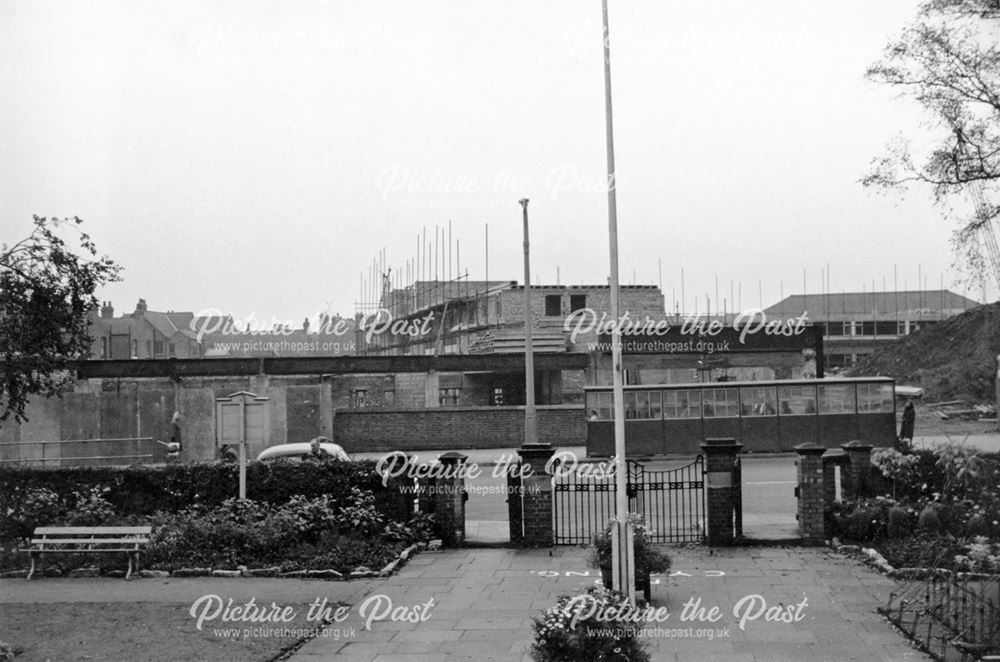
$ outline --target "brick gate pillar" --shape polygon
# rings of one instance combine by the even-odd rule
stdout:
[[[444,546],[455,546],[465,541],[465,506],[466,496],[464,472],[467,456],[453,451],[440,455],[438,460],[443,467],[442,474],[435,482],[435,516],[439,533]]]
[[[734,519],[735,509],[741,502],[742,484],[734,479],[735,461],[743,446],[732,438],[707,438],[701,446],[706,457],[708,540],[708,545],[733,545],[735,538],[735,523]]]
[[[824,512],[825,498],[823,455],[827,449],[814,443],[805,443],[795,446],[798,484],[796,490],[798,499],[797,518],[799,522],[800,534],[805,545],[822,545],[825,540]]]
[[[842,482],[845,492],[852,496],[863,496],[867,494],[870,486],[870,477],[872,469],[871,456],[873,445],[857,440],[840,445],[847,455],[848,461],[847,471],[842,473]],[[845,473],[847,480],[843,480]]]
[[[523,527],[523,536],[520,542],[525,546],[553,546],[554,540],[552,477],[546,470],[546,464],[554,453],[554,449],[547,444],[523,445],[518,451],[522,461],[522,482],[521,507]]]

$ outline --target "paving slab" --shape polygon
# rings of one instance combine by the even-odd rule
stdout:
[[[860,563],[824,548],[714,548],[688,546],[672,548],[673,566],[671,573],[653,578],[653,604],[670,610],[668,621],[646,629],[653,660],[748,662],[871,660],[929,660],[877,614],[876,608],[885,603],[896,584]],[[560,596],[599,582],[599,573],[589,566],[587,549],[569,547],[533,550],[449,550],[421,555],[422,564],[404,567],[398,575],[377,581],[366,589],[412,601],[435,600],[427,619],[403,629],[376,620],[361,644],[312,639],[291,658],[292,662],[325,659],[409,660],[528,660],[531,641],[531,620]],[[776,607],[782,613],[801,603],[801,619],[790,623],[765,621],[766,609]],[[448,576],[447,584],[413,584],[412,579],[428,574]],[[355,609],[344,625],[363,629],[364,623]],[[690,610],[695,604],[704,608],[700,622]],[[707,620],[710,607],[717,607],[716,621]]]

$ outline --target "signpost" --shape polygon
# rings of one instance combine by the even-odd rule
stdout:
[[[216,439],[218,448],[224,445],[237,445],[239,452],[239,499],[246,499],[246,478],[247,444],[253,444],[261,449],[267,445],[269,434],[267,398],[247,392],[237,392],[227,397],[216,399]]]

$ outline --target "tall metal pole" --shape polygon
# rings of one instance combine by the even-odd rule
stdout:
[[[525,445],[537,444],[537,433],[535,396],[533,349],[533,320],[530,291],[530,266],[528,207],[529,199],[518,200],[523,212],[524,293],[525,345],[525,394],[526,398],[525,419]]]
[[[615,587],[627,596],[630,604],[634,605],[633,587],[634,583],[633,552],[631,532],[627,523],[628,503],[626,480],[625,418],[624,413],[623,373],[621,335],[619,325],[620,313],[617,217],[610,57],[610,38],[607,0],[602,0],[607,164],[608,215],[609,219],[610,295],[611,315],[615,323],[612,330],[612,361],[616,487],[615,510],[616,520],[612,550],[612,576]]]

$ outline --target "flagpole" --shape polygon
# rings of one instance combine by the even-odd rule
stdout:
[[[635,605],[633,592],[634,582],[633,558],[630,531],[627,522],[628,507],[626,462],[622,351],[621,335],[618,323],[620,319],[620,295],[616,195],[610,55],[610,38],[607,0],[602,0],[605,98],[606,122],[608,212],[610,271],[609,283],[611,314],[615,323],[612,330],[612,358],[616,487],[615,512],[612,551],[612,577],[615,588],[626,595],[630,604]]]

